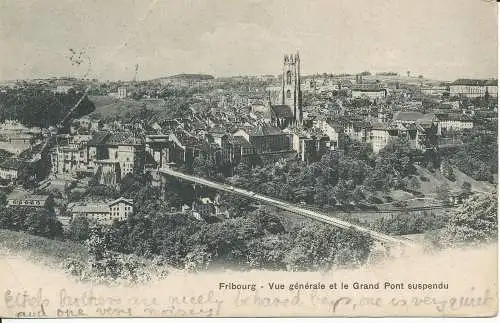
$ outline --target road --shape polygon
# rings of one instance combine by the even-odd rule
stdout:
[[[203,178],[185,174],[174,170],[170,168],[160,168],[159,173],[179,178],[188,181],[214,188],[223,191],[236,194],[272,205],[281,209],[332,225],[336,227],[344,229],[353,228],[361,232],[366,233],[373,237],[374,240],[392,245],[407,246],[414,246],[414,244],[407,240],[397,238],[362,227],[319,212],[301,207],[288,202],[283,201],[250,191],[232,186],[227,184],[211,181]]]

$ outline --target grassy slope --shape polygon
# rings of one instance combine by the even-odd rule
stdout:
[[[32,262],[46,266],[53,269],[62,269],[65,260],[70,259],[76,260],[81,264],[87,264],[89,258],[89,254],[85,246],[74,242],[53,240],[35,236],[22,232],[17,232],[0,229],[0,257],[11,256],[20,256]],[[166,271],[169,272],[175,269],[167,265],[155,265],[151,260],[136,256],[131,256],[136,260],[142,262],[146,267],[141,271],[153,277],[159,277],[164,275]]]
[[[0,229],[0,250],[4,250],[11,254],[26,256],[33,261],[49,265],[56,265],[60,264],[65,260],[69,258],[77,259],[82,262],[86,262],[89,256],[86,248],[82,245],[68,241],[59,241],[35,236],[24,233]]]

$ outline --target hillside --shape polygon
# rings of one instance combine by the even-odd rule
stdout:
[[[67,272],[67,276],[82,282],[89,281],[109,285],[120,283],[131,284],[139,282],[146,282],[152,279],[161,279],[173,270],[160,262],[152,261],[133,255],[127,255],[113,252],[109,258],[96,262],[92,261],[86,246],[74,242],[53,240],[30,235],[26,233],[0,229],[0,258],[10,259],[21,257],[35,263],[54,270]],[[108,270],[109,263],[113,263],[112,270]]]
[[[17,232],[0,229],[0,250],[4,253],[11,255],[20,255],[39,263],[50,266],[59,266],[62,262],[70,258],[76,259],[81,262],[87,262],[89,255],[86,248],[82,245],[73,242],[52,240],[45,238],[34,236],[21,232]]]
[[[164,111],[166,105],[164,100],[158,99],[152,99],[148,100],[136,101],[128,99],[115,99],[111,97],[105,96],[90,96],[89,98],[95,105],[95,111],[90,114],[90,116],[99,116],[100,118],[113,117],[123,117],[131,112],[136,112],[141,109],[146,108],[155,112]]]
[[[154,81],[169,80],[188,80],[193,81],[200,80],[198,81],[210,80],[214,79],[214,76],[206,74],[188,74],[184,73],[182,74],[178,74],[170,76],[154,79]]]

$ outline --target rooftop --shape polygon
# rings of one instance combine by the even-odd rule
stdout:
[[[234,136],[233,139],[233,143],[236,145],[240,145],[242,147],[252,147],[252,146],[244,137],[240,136]]]
[[[0,168],[6,169],[17,170],[21,169],[24,165],[24,164],[23,160],[16,158],[7,158],[1,163],[0,164]]]
[[[280,129],[267,124],[262,124],[264,125],[258,125],[249,131],[249,135],[252,136],[261,136],[278,135],[282,135],[283,133]]]
[[[27,200],[42,201],[46,201],[49,197],[49,195],[41,195],[29,194],[18,192],[17,194],[13,194],[15,193],[9,195],[8,200]]]
[[[271,108],[276,117],[281,118],[294,118],[294,115],[291,107],[287,105],[272,105]]]
[[[449,85],[457,85],[476,86],[496,86],[498,82],[498,80],[494,80],[474,79],[458,79],[453,82]]]

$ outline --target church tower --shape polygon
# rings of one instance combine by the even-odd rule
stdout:
[[[281,102],[282,105],[288,105],[291,109],[293,113],[295,124],[302,124],[302,95],[300,85],[300,60],[298,51],[295,55],[291,54],[289,55],[285,54],[284,58],[283,69],[282,81]]]

